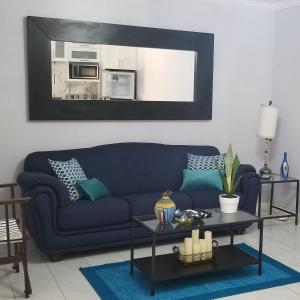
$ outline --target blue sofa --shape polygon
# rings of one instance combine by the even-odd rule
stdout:
[[[160,197],[162,192],[168,189],[174,191],[172,197],[179,209],[197,208],[213,208],[219,206],[218,196],[220,192],[215,190],[192,190],[185,192],[178,191],[182,181],[183,170],[186,166],[186,157],[187,153],[199,155],[215,155],[220,153],[217,148],[210,146],[198,146],[170,145],[147,143],[119,143],[88,148],[69,150],[36,152],[28,155],[25,160],[24,167],[24,172],[19,175],[17,180],[22,189],[22,195],[32,197],[27,213],[28,230],[41,250],[54,258],[57,254],[124,245],[129,244],[130,228],[130,221],[132,216],[152,214],[155,203]],[[57,160],[68,160],[73,157],[77,158],[89,179],[94,177],[102,179],[113,195],[96,201],[80,200],[71,203],[66,187],[54,176],[53,171],[49,166],[48,159]],[[240,197],[240,208],[253,214],[255,213],[257,198],[260,186],[260,180],[253,167],[249,165],[241,165],[239,171],[243,176],[238,188],[238,193]],[[136,232],[137,239],[141,242],[149,241],[149,235],[143,228],[138,228]]]

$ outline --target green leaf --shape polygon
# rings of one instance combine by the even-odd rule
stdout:
[[[223,188],[226,195],[229,195],[229,190],[227,181],[225,176],[223,175],[221,175],[221,179],[223,184]]]
[[[232,174],[231,181],[231,185],[232,187],[235,181],[239,166],[240,165],[240,161],[237,154],[236,153],[232,166]]]
[[[238,179],[234,182],[232,189],[232,194],[234,194],[234,192],[235,192],[240,181],[242,177],[242,175],[240,175]]]
[[[232,168],[233,160],[233,153],[231,144],[230,144],[227,151],[225,158],[225,171],[227,183],[229,191],[230,193],[231,189]]]

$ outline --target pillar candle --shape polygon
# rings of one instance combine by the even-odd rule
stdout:
[[[201,259],[204,260],[206,256],[205,254],[206,250],[206,243],[205,239],[200,239],[199,241],[200,247]]]
[[[184,241],[184,246],[186,258],[186,262],[190,262],[192,261],[193,247],[193,242],[192,238],[185,238]]]
[[[192,235],[193,243],[198,242],[199,238],[199,229],[194,229],[196,230],[192,230]]]
[[[193,245],[193,261],[198,261],[201,259],[200,246],[201,248],[200,243],[199,241],[198,241],[196,242],[194,242]]]
[[[198,241],[199,242],[194,242],[193,245],[193,254],[198,254],[202,251],[200,251],[201,247],[200,246],[200,242]]]
[[[205,234],[206,248],[206,252],[209,253],[208,256],[210,258],[212,258],[212,232],[210,231],[206,231]]]
[[[212,251],[212,232],[208,231],[206,231],[204,235],[205,236],[206,246],[206,251],[208,252]]]
[[[185,254],[187,255],[191,255],[192,253],[192,244],[193,246],[192,238],[185,238],[184,240],[184,244]]]
[[[206,240],[210,240],[208,239],[212,240],[212,232],[210,231],[205,231],[204,235],[205,239]]]

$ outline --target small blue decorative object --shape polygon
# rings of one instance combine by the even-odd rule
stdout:
[[[284,152],[284,157],[281,165],[280,172],[281,177],[285,179],[288,179],[289,171],[289,166],[287,158],[287,152]]]

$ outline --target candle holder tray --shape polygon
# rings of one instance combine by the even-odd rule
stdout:
[[[205,252],[197,254],[187,255],[185,255],[181,254],[179,249],[177,246],[173,246],[172,250],[174,254],[177,258],[183,265],[188,266],[200,264],[203,264],[215,261],[215,255],[218,249],[218,242],[214,239],[212,242],[212,251],[210,252]]]

